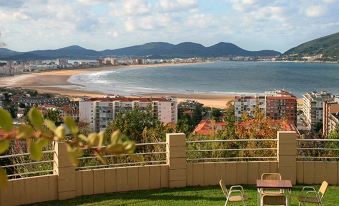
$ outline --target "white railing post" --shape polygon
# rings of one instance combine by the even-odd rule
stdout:
[[[296,161],[297,157],[297,133],[294,131],[278,131],[277,134],[278,142],[277,146],[278,164],[279,172],[282,176],[283,179],[287,179],[291,180],[292,184],[296,184],[296,177],[297,169],[296,171],[297,163]]]
[[[76,183],[75,168],[71,163],[69,159],[66,147],[66,144],[61,142],[54,142],[54,161],[53,168],[54,174],[58,175],[58,189],[57,193],[58,195],[58,199],[61,200],[73,198],[76,196]]]
[[[186,137],[184,133],[169,133],[171,134],[166,134],[166,140],[167,144],[166,148],[167,156],[166,160],[167,164],[169,167],[169,186],[170,188],[179,187],[186,187],[186,170],[187,166],[186,159]]]

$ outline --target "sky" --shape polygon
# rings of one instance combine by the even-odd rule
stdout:
[[[169,42],[175,44],[182,42],[195,42],[208,46],[221,42],[231,42],[245,49],[252,50],[271,49],[283,52],[301,43],[326,35],[339,32],[339,0],[0,0],[0,45],[18,51],[27,51],[39,49],[54,49],[72,45],[79,45],[86,48],[98,50],[113,49],[152,42]]]

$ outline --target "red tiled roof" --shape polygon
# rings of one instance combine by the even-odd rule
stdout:
[[[212,126],[218,127],[217,126],[223,127],[227,125],[226,124],[225,122],[215,122],[213,126],[211,120],[202,120],[196,127],[193,132],[194,134],[203,135],[212,135],[210,134],[214,131],[213,130]]]

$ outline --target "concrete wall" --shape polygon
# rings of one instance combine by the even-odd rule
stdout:
[[[300,184],[321,184],[325,179],[329,184],[334,185],[339,185],[339,161],[322,161],[324,162],[316,161],[298,161],[297,164],[297,183]]]
[[[256,180],[259,179],[262,173],[274,172],[278,172],[278,162],[271,161],[273,162],[231,162],[209,163],[188,163],[187,168],[186,175],[187,181],[186,186],[200,186],[217,185],[220,179],[223,179],[226,185],[241,184],[256,184]]]
[[[182,187],[191,186],[200,186],[217,185],[221,178],[227,185],[240,184],[255,184],[257,179],[259,179],[262,173],[273,172],[278,172],[282,174],[282,178],[292,180],[293,184],[320,184],[324,179],[333,185],[339,185],[339,162],[333,161],[324,162],[316,161],[296,161],[296,134],[293,132],[278,132],[278,161],[222,162],[217,162],[192,163],[186,161],[186,146],[185,135],[180,133],[167,134],[166,139],[167,163],[163,165],[122,167],[116,168],[108,168],[84,170],[78,171],[70,163],[66,151],[66,146],[63,142],[55,144],[54,165],[54,174],[50,175],[10,180],[7,188],[0,188],[0,206],[5,206],[26,204],[54,200],[61,200],[86,195],[127,191]]]
[[[8,186],[5,188],[1,188],[0,193],[0,205],[3,206],[19,205],[40,202],[48,201],[57,199],[58,183],[57,184],[58,176],[56,175],[47,175],[45,176],[41,176],[25,178],[22,179],[10,180]]]

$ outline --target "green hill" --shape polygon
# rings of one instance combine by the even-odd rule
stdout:
[[[287,51],[283,54],[283,56],[288,57],[297,57],[301,58],[307,56],[321,55],[323,56],[319,59],[322,60],[339,60],[339,32],[333,34],[316,39],[307,42],[299,45]]]

